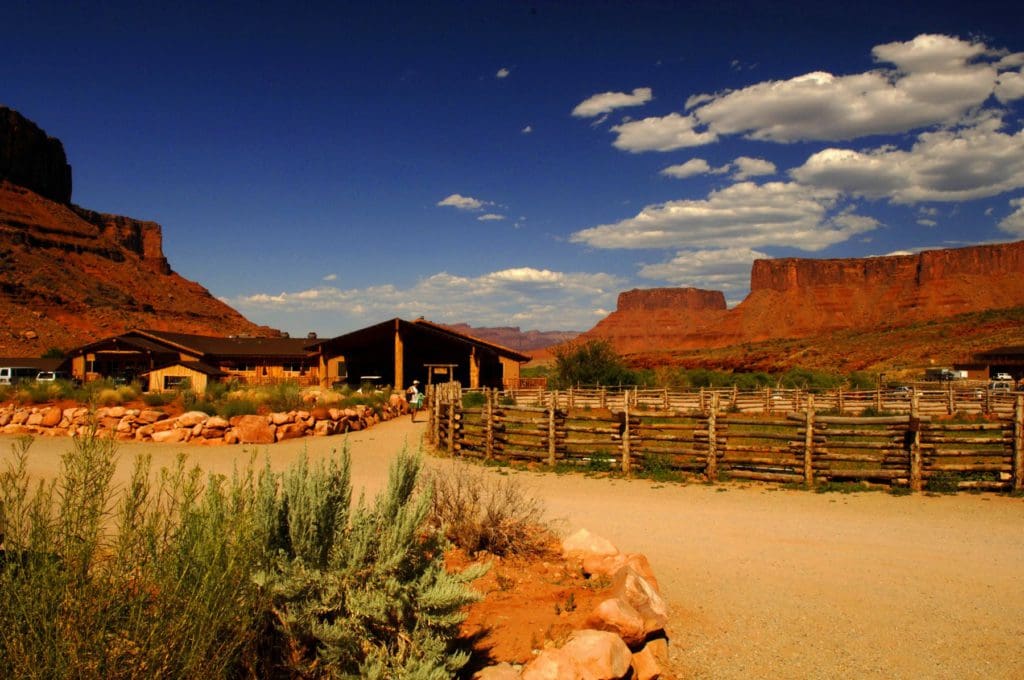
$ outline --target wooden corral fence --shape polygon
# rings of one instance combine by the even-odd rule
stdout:
[[[837,415],[859,415],[867,410],[879,413],[910,414],[911,401],[916,395],[920,415],[989,414],[1012,415],[1017,393],[992,390],[985,385],[967,386],[949,383],[944,386],[865,390],[857,391],[838,389],[825,392],[813,392],[797,389],[766,388],[755,390],[740,390],[736,388],[703,388],[695,390],[590,388],[572,388],[561,391],[549,391],[539,387],[506,390],[503,394],[519,404],[548,407],[553,404],[560,408],[603,408],[623,411],[624,407],[679,411],[706,411],[716,395],[721,412],[775,414],[806,409],[808,398],[813,396],[817,410],[831,412]]]
[[[975,422],[949,422],[936,419],[921,406],[919,394],[912,394],[906,414],[871,416],[836,415],[818,402],[820,396],[803,393],[792,403],[766,414],[750,414],[723,404],[722,392],[702,392],[703,407],[680,408],[670,399],[651,406],[625,396],[599,404],[565,402],[565,396],[551,393],[543,399],[521,404],[508,395],[493,391],[464,392],[456,382],[431,388],[429,441],[447,454],[508,462],[535,462],[552,466],[574,466],[594,470],[618,470],[627,475],[669,471],[699,475],[712,482],[724,478],[745,479],[807,485],[848,481],[864,481],[911,489],[973,489],[1020,492],[1024,487],[1024,395],[1015,396],[1009,414],[996,413]]]

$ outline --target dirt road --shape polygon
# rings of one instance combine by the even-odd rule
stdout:
[[[545,501],[548,516],[568,531],[584,527],[609,538],[625,551],[647,553],[673,610],[670,626],[673,659],[682,678],[823,678],[846,677],[901,678],[1024,678],[1024,499],[984,495],[894,497],[883,493],[818,494],[753,485],[664,485],[641,480],[592,479],[583,476],[512,472],[517,479]],[[274,467],[282,467],[305,449],[314,458],[343,445],[342,437],[295,440],[268,447],[184,447],[180,445],[124,444],[118,478],[126,480],[132,456],[139,451],[152,453],[155,465],[169,464],[182,449],[210,471],[229,472],[236,460],[244,463],[255,449],[260,459],[268,450]],[[346,437],[353,457],[353,485],[372,496],[384,482],[388,461],[402,446],[417,448],[425,425],[401,418]],[[69,440],[43,437],[33,446],[32,469],[37,474],[52,475]],[[0,456],[7,457],[9,437],[0,437]],[[454,465],[452,461],[431,458],[429,465]]]

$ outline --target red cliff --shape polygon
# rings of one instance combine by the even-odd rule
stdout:
[[[275,330],[255,325],[209,293],[204,287],[173,272],[162,251],[162,228],[156,223],[91,211],[70,204],[70,173],[59,141],[46,136],[39,128],[16,113],[0,107],[0,356],[38,356],[51,347],[65,349],[138,327],[213,335],[277,335]]]
[[[694,307],[694,295],[681,292],[666,296],[663,289],[631,291],[620,296],[618,309],[585,335],[610,339],[621,353],[710,348],[768,340],[819,336],[837,331],[899,326],[973,312],[1024,306],[1024,241],[1011,243],[927,251],[918,254],[856,259],[798,259],[758,260],[753,263],[750,294],[735,309],[724,312],[724,299],[720,307]],[[681,319],[677,324],[665,323],[672,318]]]

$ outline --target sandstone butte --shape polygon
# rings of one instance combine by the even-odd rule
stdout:
[[[749,295],[733,309],[727,309],[722,292],[685,288],[661,288],[621,292],[616,310],[579,339],[609,339],[620,353],[633,354],[656,350],[685,350],[715,348],[772,340],[822,336],[839,331],[907,325],[982,311],[1024,306],[1024,241],[1009,243],[927,251],[916,254],[854,259],[810,259],[792,258],[754,261]]]
[[[162,229],[157,223],[86,210],[71,203],[72,175],[62,144],[17,112],[0,105],[0,356],[39,356],[52,346],[66,349],[135,328],[148,328],[214,335],[246,334],[267,336],[279,334],[273,329],[256,325],[210,294],[204,287],[173,272],[162,252]]]

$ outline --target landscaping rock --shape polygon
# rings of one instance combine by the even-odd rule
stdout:
[[[626,566],[617,573],[613,581],[613,594],[631,605],[643,619],[645,633],[649,634],[663,630],[668,620],[668,606],[653,586],[632,567]]]
[[[496,665],[487,667],[479,671],[473,675],[473,680],[521,680],[521,674],[516,668],[507,662],[504,662]]]
[[[40,426],[50,428],[58,426],[62,420],[63,412],[59,407],[54,406],[47,409],[44,412],[41,419]]]
[[[579,680],[583,677],[579,666],[573,658],[560,649],[549,649],[543,651],[532,661],[525,666],[521,675],[522,680]]]
[[[297,438],[305,436],[307,429],[304,423],[296,422],[294,423],[288,423],[277,428],[276,433],[276,441],[282,441]]]
[[[620,552],[610,541],[585,529],[580,530],[563,540],[562,546],[563,554],[566,558],[574,558],[582,560],[595,556],[609,556],[616,555]]]
[[[638,680],[655,680],[661,678],[669,664],[668,641],[664,638],[656,638],[651,640],[641,649],[633,654],[632,662],[634,678]]]
[[[581,630],[573,633],[561,651],[571,657],[579,667],[581,672],[580,677],[589,678],[596,680],[613,680],[625,677],[631,669],[632,654],[621,638],[611,632],[592,630]]]
[[[266,417],[257,415],[245,415],[232,418],[231,422],[235,429],[241,443],[268,444],[275,442],[275,426],[268,423]]]
[[[634,648],[642,645],[647,635],[644,620],[634,607],[624,600],[618,597],[606,599],[597,605],[587,622],[588,627],[598,630],[612,632],[621,638],[629,647]]]
[[[209,417],[209,415],[200,411],[191,411],[181,414],[176,420],[177,427],[192,427],[204,423]]]
[[[151,436],[154,442],[163,443],[175,443],[184,441],[187,431],[175,428],[157,432],[153,432]]]

